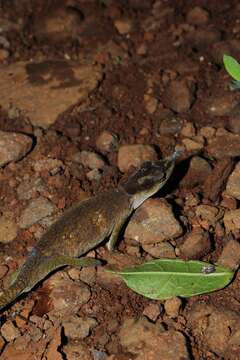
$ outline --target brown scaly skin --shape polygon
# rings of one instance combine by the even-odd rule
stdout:
[[[25,263],[17,274],[16,278],[7,290],[0,295],[0,310],[4,308],[11,303],[21,294],[29,291],[40,281],[46,277],[49,273],[58,268],[66,265],[79,266],[93,266],[101,264],[98,260],[87,258],[78,258],[101,243],[106,238],[110,236],[108,244],[109,250],[113,250],[120,231],[127,218],[141,203],[151,196],[163,186],[170,176],[174,166],[175,160],[178,155],[176,151],[172,156],[161,161],[147,162],[142,165],[126,182],[118,186],[118,188],[100,194],[76,205],[65,212],[47,231],[29,254]]]

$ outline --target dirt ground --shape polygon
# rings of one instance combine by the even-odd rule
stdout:
[[[165,301],[152,301],[134,293],[119,279],[103,271],[102,267],[77,269],[69,267],[56,272],[44,280],[29,293],[22,296],[1,314],[0,331],[0,359],[129,360],[240,359],[240,281],[238,269],[240,262],[240,162],[240,93],[229,89],[230,79],[222,64],[222,54],[229,54],[240,60],[240,5],[238,1],[174,0],[71,0],[67,1],[31,0],[0,0],[0,271],[1,289],[7,288],[13,272],[23,264],[27,254],[46,229],[68,208],[77,202],[114,187],[144,160],[162,158],[173,153],[176,146],[183,150],[169,183],[131,219],[119,237],[118,252],[110,254],[103,244],[90,252],[90,256],[104,260],[107,264],[119,266],[131,265],[155,258],[165,257],[203,260],[228,266],[237,272],[229,286],[213,293],[186,299],[172,299]],[[150,212],[167,205],[177,231],[155,217],[151,227],[139,224],[138,218],[145,220]],[[170,234],[158,239],[159,222]]]

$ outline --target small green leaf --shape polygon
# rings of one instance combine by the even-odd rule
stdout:
[[[210,292],[225,287],[231,280],[233,276],[233,272],[229,269],[219,266],[215,266],[205,262],[197,261],[186,261],[175,259],[157,259],[132,268],[126,268],[119,272],[111,271],[121,276],[126,283],[133,291],[152,299],[166,299],[177,296],[183,297],[187,297]]]
[[[232,57],[228,55],[224,55],[223,58],[223,62],[226,70],[230,76],[234,79],[238,81],[240,81],[240,64]]]

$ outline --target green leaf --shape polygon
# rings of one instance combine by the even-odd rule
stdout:
[[[187,297],[210,292],[225,287],[231,280],[233,276],[233,272],[229,269],[219,266],[215,266],[205,262],[197,261],[186,261],[175,259],[157,259],[132,268],[126,268],[119,272],[110,271],[121,276],[126,283],[133,291],[152,299],[166,299],[177,296],[183,297]]]
[[[226,70],[230,76],[234,79],[238,81],[240,80],[240,64],[232,57],[228,55],[224,55],[223,58],[223,62]]]

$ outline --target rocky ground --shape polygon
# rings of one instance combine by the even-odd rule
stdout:
[[[0,271],[1,289],[8,286],[12,273],[22,265],[28,252],[48,227],[72,204],[112,187],[145,160],[161,158],[172,153],[176,145],[184,150],[171,179],[159,194],[142,205],[131,218],[120,238],[117,253],[111,254],[102,246],[91,252],[91,256],[105,260],[110,265],[131,265],[155,258],[166,258],[200,259],[225,265],[237,270],[240,263],[240,161],[240,93],[229,91],[229,78],[222,66],[222,54],[230,54],[240,60],[240,29],[239,16],[240,6],[238,0],[222,1],[104,0],[94,1],[0,0]],[[102,267],[78,269],[68,267],[51,275],[32,291],[21,298],[2,314],[0,333],[0,359],[91,360],[115,360],[240,359],[240,280],[238,271],[228,288],[213,293],[188,299],[171,299],[164,302],[145,299],[129,290],[121,280],[103,271]]]

